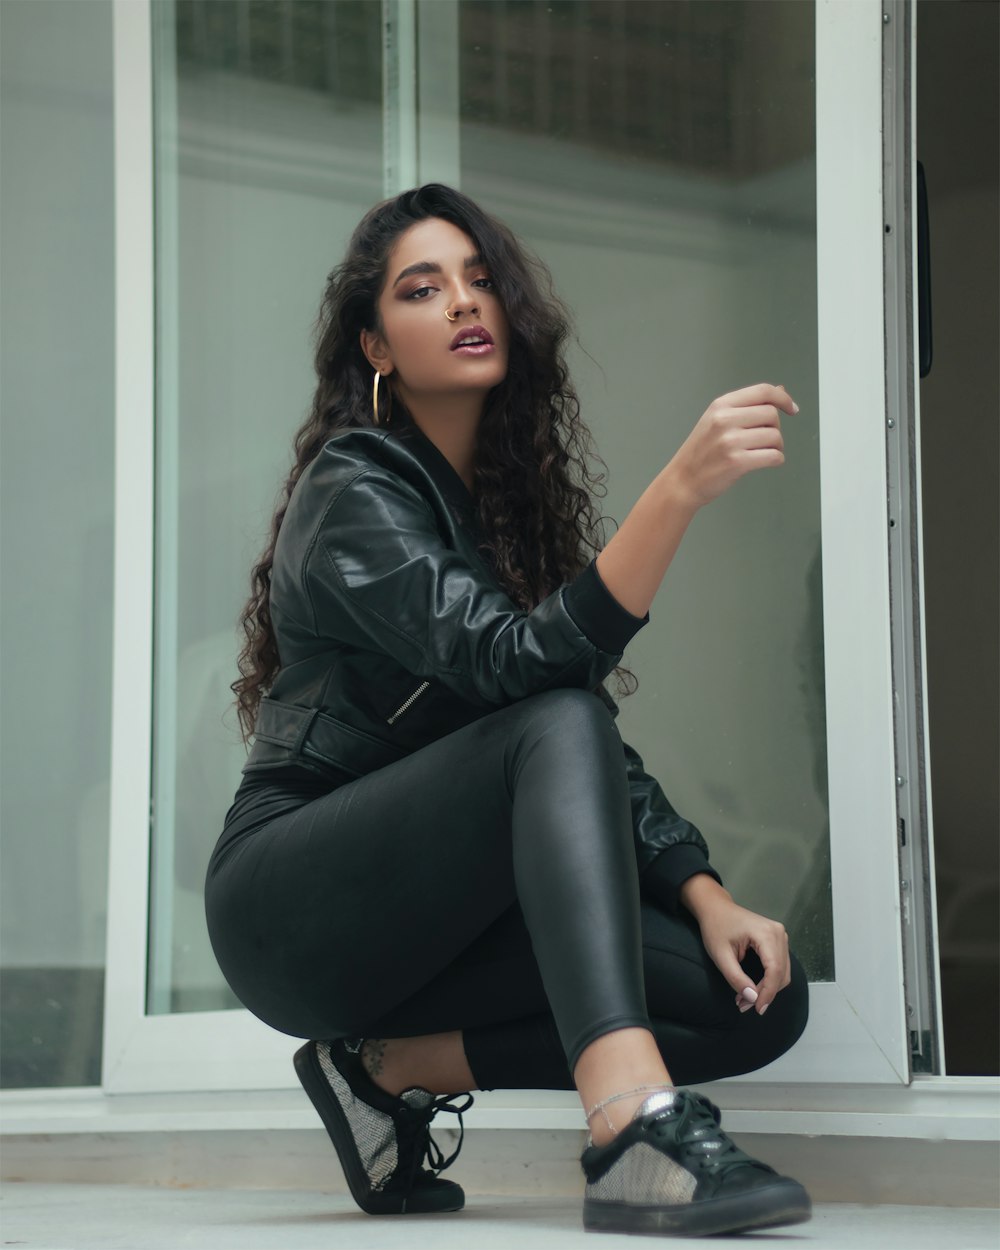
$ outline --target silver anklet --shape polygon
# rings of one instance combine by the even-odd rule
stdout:
[[[603,1108],[609,1103],[639,1092],[659,1090],[675,1090],[676,1086],[669,1084],[657,1084],[653,1085],[643,1085],[627,1091],[613,1095],[595,1104],[586,1115],[587,1123],[596,1111],[601,1110],[610,1129],[613,1133],[617,1131]]]

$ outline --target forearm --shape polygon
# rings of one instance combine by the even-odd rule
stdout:
[[[712,877],[705,873],[698,873],[684,881],[679,891],[680,902],[699,920],[702,913],[720,901],[733,901],[730,893]]]
[[[647,613],[697,508],[680,483],[678,474],[672,464],[667,464],[637,501],[615,534],[596,558],[595,566],[606,588],[628,612],[641,617]]]

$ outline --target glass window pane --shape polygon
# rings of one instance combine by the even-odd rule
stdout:
[[[2,609],[0,826],[2,830],[2,976],[0,980],[0,1084],[6,1087],[78,1086],[100,1084],[104,985],[110,773],[114,462],[114,219],[111,0],[51,0],[46,4],[5,0],[0,6],[0,65],[2,269],[0,311],[2,354]]]
[[[156,704],[149,1010],[153,1013],[238,1007],[216,966],[205,927],[202,891],[206,864],[246,760],[229,691],[240,646],[236,623],[249,591],[249,571],[266,540],[278,488],[290,466],[292,436],[308,412],[314,384],[310,340],[326,274],[341,257],[351,228],[382,192],[381,6],[377,1],[252,3],[247,0],[160,0],[153,5],[156,142],[157,431]]]
[[[812,980],[834,979],[825,736],[817,399],[814,10],[797,0],[716,0],[712,3],[460,0],[462,188],[504,218],[552,266],[557,289],[574,311],[580,341],[570,361],[586,419],[610,471],[605,513],[619,523],[659,468],[669,460],[713,397],[761,381],[785,384],[801,406],[800,415],[782,419],[787,464],[751,475],[698,515],[651,609],[651,624],[631,643],[625,660],[640,679],[640,692],[622,701],[619,724],[679,809],[701,827],[728,887],[741,903],[783,921]]]
[[[463,188],[505,219],[549,262],[580,329],[571,364],[587,421],[611,470],[607,515],[619,521],[716,395],[756,381],[785,382],[803,407],[799,418],[783,420],[788,462],[782,470],[755,474],[699,515],[629,657],[642,693],[622,704],[621,726],[681,810],[701,825],[728,885],[743,903],[784,920],[813,980],[833,978],[824,717],[816,360],[813,6],[782,2],[714,3],[459,0],[461,180]],[[201,891],[205,865],[245,758],[229,700],[239,642],[234,626],[312,388],[309,334],[324,275],[340,257],[350,228],[383,191],[381,7],[378,3],[180,0],[154,5],[157,217],[157,602],[155,780],[149,1010],[162,1012],[238,1006],[216,969],[205,929]],[[433,49],[420,45],[421,74],[434,74]],[[783,74],[762,72],[779,55]]]

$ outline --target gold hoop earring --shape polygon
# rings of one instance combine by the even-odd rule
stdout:
[[[374,375],[373,388],[373,398],[372,396],[374,422],[377,426],[382,424],[379,416],[378,399],[379,383],[382,375],[379,370],[376,370]],[[389,392],[389,412],[387,415],[385,424],[388,424],[389,416],[391,413],[391,389]]]
[[[445,315],[448,320],[453,323],[458,320],[459,313],[455,313],[453,316],[446,308]]]

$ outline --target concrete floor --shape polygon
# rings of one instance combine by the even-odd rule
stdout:
[[[349,1197],[312,1191],[175,1189],[117,1185],[10,1182],[4,1185],[0,1244],[40,1250],[420,1250],[421,1246],[438,1250],[555,1250],[587,1244],[610,1250],[638,1244],[633,1236],[586,1233],[581,1226],[580,1199],[469,1195],[464,1211],[441,1216],[371,1217],[359,1211]],[[794,1247],[814,1250],[995,1250],[1000,1246],[1000,1212],[990,1209],[820,1204],[810,1222],[785,1229],[707,1239],[710,1245]]]

